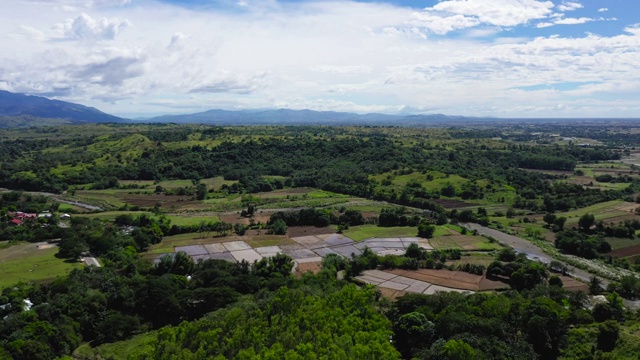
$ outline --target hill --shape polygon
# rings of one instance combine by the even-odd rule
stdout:
[[[100,111],[94,108],[78,104],[57,100],[53,100],[38,96],[32,96],[0,90],[0,127],[19,127],[39,125],[58,125],[66,122],[74,124],[83,123],[98,123],[125,122],[126,120]],[[56,119],[54,121],[47,119]]]

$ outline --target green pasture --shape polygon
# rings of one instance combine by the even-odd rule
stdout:
[[[114,221],[118,216],[123,215],[128,215],[137,216],[145,214],[150,217],[154,216],[152,212],[138,211],[105,211],[105,212],[77,214],[73,216],[80,217],[84,217],[94,219],[96,218],[105,221]]]
[[[206,185],[210,189],[220,189],[224,184],[229,185],[231,185],[238,182],[237,180],[226,180],[221,176],[217,177],[215,177],[201,180],[200,182]]]
[[[36,245],[30,243],[24,244],[19,244],[0,250],[0,284],[0,288],[5,288],[19,282],[25,282],[36,281],[36,282],[53,280],[58,277],[64,276],[69,273],[72,269],[85,267],[80,263],[70,263],[55,257],[55,254],[59,251],[57,247],[45,249],[38,249]]]
[[[186,215],[177,215],[166,215],[171,221],[171,225],[184,226],[191,226],[198,225],[202,223],[216,222],[220,222],[220,218],[218,216],[206,215],[208,216]]]
[[[375,225],[362,225],[360,226],[353,226],[343,232],[344,235],[355,241],[362,241],[362,240],[374,237],[380,238],[397,237],[414,237],[418,235],[417,227],[379,227]]]
[[[638,239],[620,238],[611,238],[609,237],[605,239],[611,246],[613,251],[614,250],[640,245],[640,240]]]
[[[128,359],[133,355],[140,353],[146,353],[146,350],[153,349],[154,343],[156,339],[157,335],[156,331],[149,332],[134,336],[131,338],[126,340],[113,343],[108,343],[93,347],[88,343],[86,343],[77,348],[73,353],[73,359],[101,359],[124,360]]]

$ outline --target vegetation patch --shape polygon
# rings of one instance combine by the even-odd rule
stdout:
[[[375,225],[363,225],[359,226],[353,226],[343,232],[344,235],[355,241],[361,241],[365,239],[372,238],[410,237],[416,237],[418,232],[417,227],[379,227]]]

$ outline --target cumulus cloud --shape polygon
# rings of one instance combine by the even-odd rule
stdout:
[[[594,19],[590,18],[582,17],[580,18],[565,18],[554,21],[555,24],[565,25],[569,25],[582,24],[587,22],[594,21]]]
[[[583,8],[583,5],[579,3],[575,2],[563,2],[563,3],[557,6],[558,10],[563,11],[573,11],[578,9]]]
[[[447,0],[441,2],[430,8],[425,9],[426,12],[440,12],[468,16],[475,18],[482,23],[498,26],[514,26],[526,23],[531,20],[546,18],[552,11],[554,4],[550,1],[522,0],[475,0],[471,1],[463,0]]]
[[[618,86],[640,82],[640,25],[602,23],[613,35],[547,36],[535,27],[587,22],[597,18],[566,17],[551,1],[515,0],[444,0],[422,11],[378,2],[329,1],[274,2],[261,7],[258,0],[245,0],[247,9],[238,9],[235,0],[229,1],[231,12],[212,8],[196,10],[153,0],[135,1],[127,6],[83,7],[82,1],[64,0],[91,15],[90,19],[70,15],[52,0],[47,11],[40,11],[40,4],[22,2],[14,8],[13,1],[5,21],[0,23],[0,32],[13,35],[0,38],[0,46],[15,51],[3,53],[0,63],[0,87],[12,91],[46,94],[96,107],[119,115],[157,113],[172,107],[186,113],[215,108],[233,109],[283,107],[362,112],[377,111],[391,112],[412,109],[464,115],[541,116],[550,115],[597,116],[612,102],[608,97]],[[549,89],[526,91],[514,89],[558,82],[592,82],[601,86],[584,86],[571,93]],[[25,41],[29,39],[47,40],[55,36],[39,27],[48,23],[71,24],[60,27],[54,38],[67,41]],[[616,108],[638,109],[640,102],[630,91]],[[616,114],[630,115],[630,109]],[[77,17],[80,26],[72,28]]]
[[[97,60],[83,65],[70,71],[70,73],[74,78],[91,83],[103,85],[121,85],[125,80],[137,77],[144,73],[143,66],[144,58],[136,55],[121,55],[109,58]]]
[[[598,12],[606,12],[610,9],[606,8],[600,8],[599,7]]]
[[[457,14],[458,15],[446,16],[441,16],[435,15],[427,11],[428,12],[414,13],[412,16],[411,24],[425,29],[429,32],[441,35],[448,33],[455,30],[473,27],[478,25],[482,22],[474,17]]]
[[[62,23],[55,24],[52,30],[52,39],[71,40],[114,40],[119,33],[132,24],[128,20],[116,18],[111,19],[103,18],[95,20],[86,13],[83,13],[74,19],[68,19]]]
[[[251,94],[261,87],[262,87],[266,74],[260,74],[252,76],[240,75],[235,76],[232,74],[222,74],[213,80],[203,81],[203,84],[199,85],[188,91],[188,93],[209,93],[213,94],[220,93],[231,93],[245,95]]]
[[[371,73],[372,69],[370,66],[364,65],[344,65],[340,66],[332,65],[320,65],[316,66],[309,67],[311,71],[327,73],[346,74],[352,74],[365,73],[363,74]]]
[[[20,0],[18,1],[29,3],[33,3],[41,5],[51,5],[64,7],[69,8],[84,7],[88,8],[95,7],[111,7],[120,6],[128,4],[132,2],[132,0]]]

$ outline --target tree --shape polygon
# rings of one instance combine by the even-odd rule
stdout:
[[[557,217],[554,213],[551,213],[549,212],[545,214],[543,218],[543,221],[548,224],[549,227],[551,227],[554,223]]]
[[[512,248],[508,247],[501,249],[498,255],[498,260],[501,261],[510,262],[515,260],[517,254]]]
[[[283,219],[278,219],[270,226],[270,230],[273,234],[280,235],[286,235],[288,229],[287,225]]]
[[[580,217],[579,221],[578,223],[580,228],[584,231],[589,231],[589,230],[595,223],[595,218],[593,214],[591,214],[587,213]]]
[[[554,221],[553,227],[553,231],[555,232],[562,231],[566,222],[567,218],[565,217],[557,217]]]
[[[435,226],[423,221],[418,227],[418,235],[419,237],[428,238],[432,238],[434,233],[436,229]]]
[[[530,262],[529,264],[520,268],[511,274],[510,280],[510,284],[513,288],[518,290],[529,289],[533,289],[537,285],[541,283],[548,275],[547,271],[544,265],[534,262]]]
[[[589,293],[593,295],[597,295],[601,293],[602,291],[602,284],[601,282],[596,276],[592,276],[589,282]]]
[[[608,320],[598,325],[597,348],[600,350],[607,352],[609,352],[613,350],[619,337],[620,327],[617,321],[612,320]]]
[[[197,185],[196,192],[196,199],[199,200],[203,200],[206,198],[207,192],[207,185],[202,183],[200,183]]]
[[[400,351],[404,358],[412,358],[418,349],[422,348],[430,344],[435,333],[434,324],[428,320],[426,316],[419,312],[411,312],[400,317],[398,321],[394,325],[394,340],[396,348]]]
[[[563,283],[561,279],[556,275],[552,275],[549,279],[549,285],[552,286],[563,287]]]

